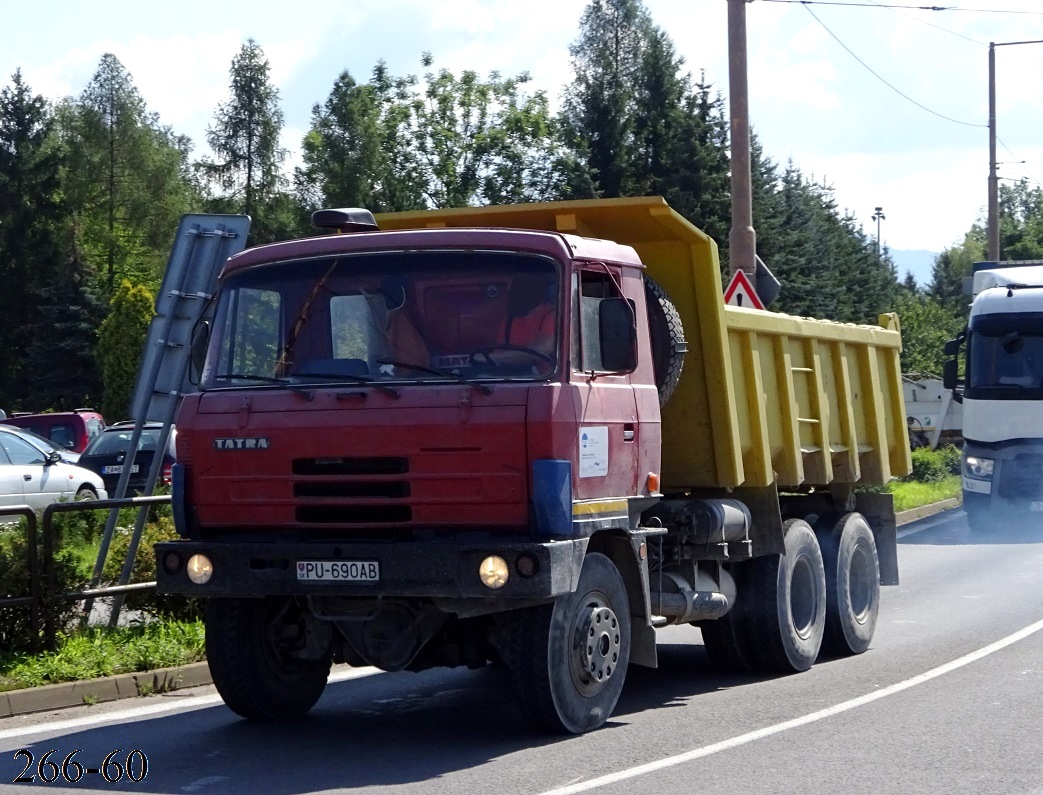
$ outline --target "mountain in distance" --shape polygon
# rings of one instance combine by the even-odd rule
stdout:
[[[890,249],[891,256],[895,264],[899,281],[904,281],[907,271],[912,273],[919,287],[925,287],[930,283],[933,265],[940,253],[924,250],[902,250]]]

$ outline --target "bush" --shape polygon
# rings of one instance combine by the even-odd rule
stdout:
[[[24,523],[0,531],[0,597],[21,597],[31,595],[28,544],[25,527]],[[32,647],[32,637],[30,629],[30,611],[28,607],[0,607],[0,650],[15,655],[29,653]],[[86,587],[89,579],[89,571],[85,571],[80,559],[73,551],[64,548],[56,550],[54,563],[56,588],[60,593],[78,591]],[[76,604],[62,599],[58,599],[45,606],[44,612],[50,611],[50,616],[56,629],[60,631],[71,622],[76,612]],[[43,572],[42,543],[37,548],[37,568],[42,584]],[[42,643],[45,615],[40,614],[40,637]]]
[[[937,451],[942,460],[947,472],[953,475],[960,475],[962,468],[961,458],[962,454],[960,449],[954,445],[949,445]]]
[[[901,480],[929,483],[941,481],[950,473],[946,456],[942,451],[935,451],[928,448],[920,448],[912,451],[911,455],[912,463],[912,472]]]
[[[162,505],[155,512],[157,516],[145,524],[132,568],[130,582],[149,582],[156,580],[156,562],[153,544],[178,538],[168,505]],[[140,611],[148,616],[175,619],[181,621],[194,621],[202,617],[202,603],[198,600],[176,595],[158,594],[153,591],[126,594],[123,609]],[[133,533],[133,521],[127,525],[115,528],[104,570],[104,580],[112,585],[118,583]]]

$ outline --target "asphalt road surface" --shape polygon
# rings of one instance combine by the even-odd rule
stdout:
[[[958,509],[900,528],[901,586],[883,589],[880,619],[872,648],[860,657],[821,661],[805,674],[768,677],[717,674],[709,668],[697,629],[673,628],[660,634],[660,669],[631,668],[616,715],[603,729],[580,737],[550,738],[530,732],[514,706],[505,672],[499,668],[385,674],[366,669],[338,669],[319,704],[305,720],[290,724],[257,725],[236,719],[211,688],[0,721],[0,792],[23,791],[28,785],[51,792],[234,793],[538,793],[714,793],[1043,793],[1043,531],[997,527],[995,536],[984,540],[971,536]],[[77,784],[64,783],[60,764],[75,749],[74,763],[100,770],[109,752],[108,776],[85,772]],[[40,781],[39,763],[48,751],[59,766],[42,770],[54,783]],[[15,784],[31,757],[35,784]]]

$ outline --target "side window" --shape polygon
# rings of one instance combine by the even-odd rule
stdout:
[[[63,424],[55,424],[50,429],[49,438],[57,445],[71,449],[75,448],[75,432],[72,426]]]
[[[573,289],[574,298],[572,310],[573,314],[572,331],[572,368],[586,372],[606,371],[602,358],[599,322],[600,305],[603,299],[622,297],[608,273],[601,271],[585,270],[574,276]],[[575,289],[577,277],[579,289]]]
[[[0,438],[0,444],[4,449],[13,464],[22,465],[44,465],[44,457],[42,452],[27,442],[13,435],[3,434]]]
[[[281,295],[277,291],[244,288],[237,291],[233,299],[229,301],[225,328],[229,330],[223,340],[217,376],[273,376],[276,371],[276,363],[279,351],[281,316]]]

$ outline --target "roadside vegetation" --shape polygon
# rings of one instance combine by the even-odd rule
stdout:
[[[188,599],[146,592],[128,595],[123,611],[132,617],[131,624],[110,631],[104,626],[80,626],[81,607],[75,604],[55,605],[56,617],[60,627],[57,651],[34,655],[29,652],[29,628],[25,609],[0,608],[0,691],[185,665],[205,659],[204,636],[200,604]],[[913,470],[908,477],[893,481],[883,489],[894,495],[896,512],[960,496],[960,452],[955,446],[938,450],[919,449],[912,452]],[[57,572],[60,589],[70,593],[88,586],[106,517],[100,510],[61,515],[57,524],[58,536]],[[29,593],[24,527],[0,529],[0,594],[21,595]],[[152,509],[137,553],[131,583],[154,580],[155,560],[151,544],[175,537],[168,505]],[[121,511],[104,571],[103,582],[116,583],[129,545],[136,512],[130,509]]]
[[[960,450],[952,445],[936,450],[920,448],[912,452],[912,471],[909,476],[893,481],[887,485],[886,490],[894,495],[895,510],[899,512],[948,499],[961,497],[960,468]]]

